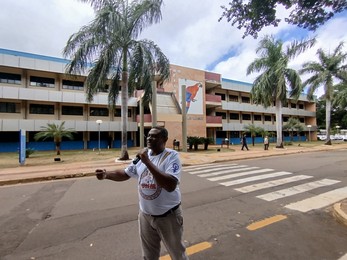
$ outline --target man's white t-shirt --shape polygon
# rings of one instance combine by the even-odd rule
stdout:
[[[159,215],[163,214],[180,203],[181,201],[181,194],[179,189],[179,185],[177,185],[175,190],[170,193],[157,184],[155,179],[145,165],[140,161],[135,165],[131,163],[125,170],[126,174],[138,180],[139,204],[140,210],[146,214],[155,215]],[[171,175],[178,179],[178,184],[180,180],[182,167],[178,152],[171,149],[165,148],[163,152],[154,156],[151,155],[152,151],[148,150],[148,155],[151,162],[163,172]]]

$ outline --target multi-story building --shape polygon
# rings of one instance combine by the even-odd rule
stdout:
[[[108,90],[106,85],[104,92],[99,92],[90,103],[86,101],[84,82],[87,75],[70,76],[64,73],[67,60],[63,59],[8,50],[0,48],[0,152],[9,151],[17,151],[19,144],[19,129],[26,130],[27,146],[39,150],[54,150],[54,145],[52,141],[42,142],[35,142],[34,135],[49,123],[60,123],[65,121],[65,127],[74,129],[77,133],[73,141],[67,140],[62,143],[62,149],[90,149],[97,148],[99,138],[101,148],[112,147],[121,147],[121,109],[120,98],[116,103],[116,109],[111,112],[108,108]],[[140,145],[140,126],[144,126],[144,136],[148,132],[153,123],[165,126],[170,132],[169,145],[174,139],[182,141],[182,124],[188,136],[211,137],[216,144],[221,144],[227,137],[230,143],[238,144],[245,125],[253,124],[261,127],[270,132],[275,132],[275,108],[252,104],[250,96],[251,84],[222,78],[220,74],[175,65],[171,65],[171,77],[169,81],[160,84],[156,81],[157,94],[149,106],[141,110],[140,99],[141,92],[136,92],[129,98],[128,107],[128,147]],[[302,133],[306,138],[311,134],[311,140],[315,139],[316,127],[316,104],[307,100],[306,96],[302,95],[298,101],[290,100],[283,109],[283,119],[285,123],[289,117],[297,117],[302,124],[304,129]],[[261,142],[263,138],[259,137],[255,142]],[[102,119],[101,125],[95,122]]]

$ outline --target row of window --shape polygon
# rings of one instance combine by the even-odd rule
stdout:
[[[38,114],[53,115],[55,111],[55,105],[35,104],[29,104],[29,114]],[[0,113],[20,113],[20,104],[18,103],[4,102],[0,102]],[[83,116],[83,106],[66,106],[62,105],[62,115]],[[106,117],[109,116],[109,108],[91,107],[89,109],[89,116],[102,116]],[[121,109],[117,109],[113,112],[115,117],[121,117]],[[128,117],[131,117],[131,110],[128,110]]]
[[[20,104],[16,103],[2,102],[0,102],[0,113],[20,113]]]
[[[241,113],[243,114],[235,113],[229,113],[229,119],[232,120],[240,120],[240,116],[242,120],[248,120],[248,121],[252,120],[252,116],[251,114],[247,114]],[[263,116],[258,114],[254,114],[253,116],[253,120],[256,121],[262,121]],[[227,114],[224,112],[216,112],[216,116],[219,116],[223,118],[221,119],[227,119]],[[270,115],[264,115],[264,121],[267,122],[271,122],[272,120],[272,116]],[[287,122],[289,118],[290,117],[284,116],[283,119],[284,122]],[[300,123],[304,123],[305,121],[305,119],[303,118],[299,118]],[[275,122],[275,117],[273,117],[273,118]]]
[[[0,83],[15,84],[21,84],[21,75],[16,74],[6,73],[0,72]]]
[[[240,102],[239,96],[237,95],[228,95],[229,101],[232,102]],[[304,104],[298,104],[298,106],[294,103],[290,103],[290,107],[294,109],[296,108],[303,109],[304,109]],[[241,97],[241,103],[251,103],[251,101],[250,97],[242,96]],[[216,93],[213,95],[216,95],[221,96],[221,100],[226,101],[226,94],[220,93]],[[289,106],[288,104],[284,104],[283,107],[287,107]]]
[[[44,87],[51,88],[55,88],[55,79],[53,78],[42,77],[34,76],[30,76],[30,86]],[[0,83],[17,84],[21,84],[21,75],[19,74],[6,73],[0,72]],[[84,90],[84,82],[80,81],[66,80],[62,80],[62,88],[64,89],[82,91]],[[235,95],[229,95],[229,101],[234,102],[239,102],[239,96]],[[251,97],[241,96],[241,103],[251,103]],[[226,100],[226,94],[220,93],[215,93],[215,95],[221,96],[221,100]],[[100,92],[108,92],[109,86],[107,85],[102,89],[100,89]],[[291,103],[291,108],[297,108],[297,104]],[[304,109],[304,104],[298,104],[300,109]],[[283,107],[288,106],[287,104]]]
[[[239,113],[229,113],[229,118],[232,120],[239,120],[241,115],[242,121],[243,120],[251,120],[251,114],[242,114],[240,115]],[[219,116],[223,118],[221,119],[225,119],[227,118],[227,114],[224,112],[216,112],[216,116]],[[262,121],[262,115],[255,114],[257,115],[253,115],[253,120],[256,121]],[[264,121],[271,121],[272,119],[271,115],[264,115]]]
[[[44,87],[51,88],[55,88],[55,79],[53,78],[34,76],[30,76],[30,86]],[[19,74],[8,73],[0,72],[0,83],[15,84],[20,85],[21,83],[21,77],[23,77]],[[84,82],[80,81],[66,80],[62,80],[62,88],[64,89],[82,91],[84,90]],[[99,91],[104,92],[108,92],[109,87],[107,84],[104,88]]]

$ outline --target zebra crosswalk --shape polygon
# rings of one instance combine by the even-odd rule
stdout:
[[[285,208],[302,212],[306,212],[328,206],[343,199],[347,198],[347,186],[337,188],[335,185],[341,181],[325,178],[316,180],[314,176],[306,175],[296,175],[293,173],[285,171],[275,171],[274,169],[251,166],[232,163],[222,163],[220,164],[213,164],[184,167],[184,172],[200,177],[212,182],[216,182],[220,185],[233,188],[236,192],[246,193],[257,192],[256,198],[266,201],[271,201],[280,200],[286,198],[291,198],[292,195],[303,194],[309,196],[302,200],[292,202],[284,206]],[[314,195],[307,192],[324,187],[330,187],[330,191]],[[269,192],[269,187],[272,190]]]

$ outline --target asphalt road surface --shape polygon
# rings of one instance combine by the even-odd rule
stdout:
[[[336,260],[347,255],[347,228],[335,221],[331,214],[331,204],[347,197],[347,151],[334,151],[299,154],[251,160],[185,167],[181,183],[183,202],[185,232],[184,237],[191,259],[218,260],[243,259],[291,259],[327,259]],[[99,181],[92,177],[79,179],[17,185],[0,187],[0,259],[8,260],[35,259],[53,260],[68,259],[113,259],[126,260],[141,259],[137,225],[138,204],[135,180],[119,183],[108,181]],[[162,256],[166,255],[165,248],[162,248]]]

